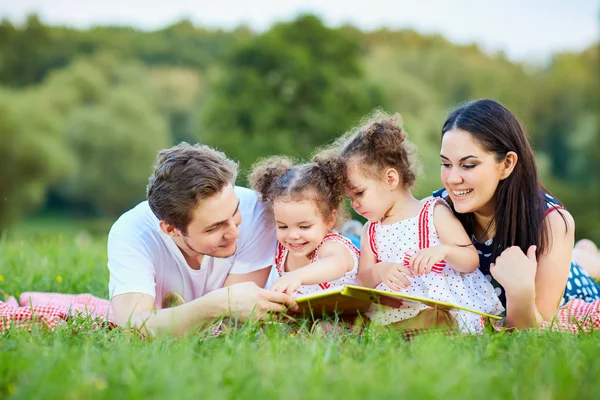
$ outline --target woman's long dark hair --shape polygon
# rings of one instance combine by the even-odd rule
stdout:
[[[442,128],[442,137],[448,130],[459,129],[467,132],[488,152],[493,153],[498,162],[504,160],[508,152],[513,151],[518,155],[517,164],[509,177],[500,181],[495,193],[496,203],[491,225],[494,229],[492,261],[503,251],[510,246],[519,246],[524,253],[532,245],[537,245],[537,254],[545,254],[549,245],[549,227],[544,221],[545,210],[544,189],[539,180],[533,152],[524,129],[514,114],[497,101],[486,99],[469,102],[458,107],[450,113]],[[474,213],[455,213],[469,234],[474,234],[475,229]],[[483,229],[490,229],[489,225]]]

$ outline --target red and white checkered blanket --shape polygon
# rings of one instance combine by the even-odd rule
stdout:
[[[600,300],[588,303],[580,299],[570,301],[565,305],[560,308],[553,319],[545,322],[541,325],[541,329],[554,331],[575,333],[588,332],[600,330]]]
[[[70,294],[52,293],[26,292],[21,294],[19,303],[14,297],[10,297],[6,302],[0,302],[0,333],[12,327],[16,327],[30,329],[34,326],[38,326],[52,330],[58,326],[65,323],[71,318],[77,316],[89,317],[93,320],[94,326],[98,328],[102,326],[111,328],[115,326],[112,320],[112,313],[109,301],[95,297],[89,294],[80,294],[76,295]]]
[[[112,311],[108,300],[98,298],[89,294],[74,294],[26,292],[21,294],[19,303],[14,297],[10,297],[6,302],[0,302],[0,333],[5,331],[11,327],[30,329],[35,325],[52,330],[58,326],[65,323],[71,318],[77,316],[89,317],[93,319],[93,326],[97,328],[104,327],[112,328],[116,326],[112,321]],[[579,333],[600,330],[600,300],[589,304],[582,300],[572,300],[558,310],[555,318],[542,324],[539,329],[561,332]],[[419,330],[409,330],[408,335],[411,338],[425,331]],[[496,329],[502,330],[505,329],[497,325]]]

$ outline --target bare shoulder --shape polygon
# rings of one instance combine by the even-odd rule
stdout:
[[[434,205],[433,216],[434,214],[434,222],[439,219],[441,223],[452,221],[458,221],[458,220],[452,211],[449,207],[445,202],[436,202]]]
[[[550,234],[553,236],[560,236],[567,235],[574,236],[575,222],[571,214],[566,210],[561,208],[550,212],[546,215],[544,219],[546,223],[550,229]]]
[[[362,231],[362,236],[366,236],[368,233],[371,223],[367,221],[363,226]]]
[[[318,254],[319,258],[332,256],[337,255],[344,255],[350,252],[346,246],[342,243],[331,240],[333,241],[328,241],[324,243],[319,247]]]

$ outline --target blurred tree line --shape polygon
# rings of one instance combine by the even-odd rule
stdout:
[[[424,35],[408,30],[363,32],[351,26],[327,28],[317,16],[303,15],[292,21],[276,24],[264,33],[256,33],[243,26],[230,31],[203,29],[185,20],[160,30],[149,32],[121,27],[97,27],[85,30],[45,25],[33,14],[19,27],[4,19],[0,25],[0,229],[34,212],[60,212],[74,215],[115,217],[144,198],[145,187],[157,150],[181,141],[200,142],[215,146],[241,162],[243,172],[258,158],[279,152],[303,158],[355,125],[375,107],[401,113],[410,138],[418,146],[425,173],[417,187],[417,194],[424,197],[439,186],[439,149],[441,125],[449,111],[462,101],[489,96],[503,102],[520,117],[532,139],[545,185],[575,214],[578,237],[589,236],[600,242],[600,208],[594,201],[600,197],[600,152],[597,45],[578,53],[556,53],[547,64],[534,66],[510,61],[502,54],[488,55],[474,45],[458,46],[437,35]],[[246,182],[242,172],[239,183]]]

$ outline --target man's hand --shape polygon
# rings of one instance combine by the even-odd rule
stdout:
[[[219,290],[221,296],[225,296],[222,303],[225,308],[225,313],[242,320],[255,319],[262,319],[268,316],[269,312],[284,312],[290,309],[295,311],[298,307],[295,301],[288,295],[284,293],[266,290],[259,287],[253,282],[246,282],[233,285]]]
[[[124,327],[133,326],[138,328],[150,337],[165,333],[175,336],[181,336],[188,332],[197,330],[199,326],[205,325],[217,318],[227,316],[244,321],[250,319],[264,319],[272,312],[284,312],[290,309],[295,311],[298,307],[295,301],[289,296],[283,293],[268,291],[259,287],[253,282],[245,282],[218,289],[192,301],[170,308],[154,310],[154,298],[146,294],[136,293],[129,293],[117,296],[111,300],[115,321],[119,325]]]

